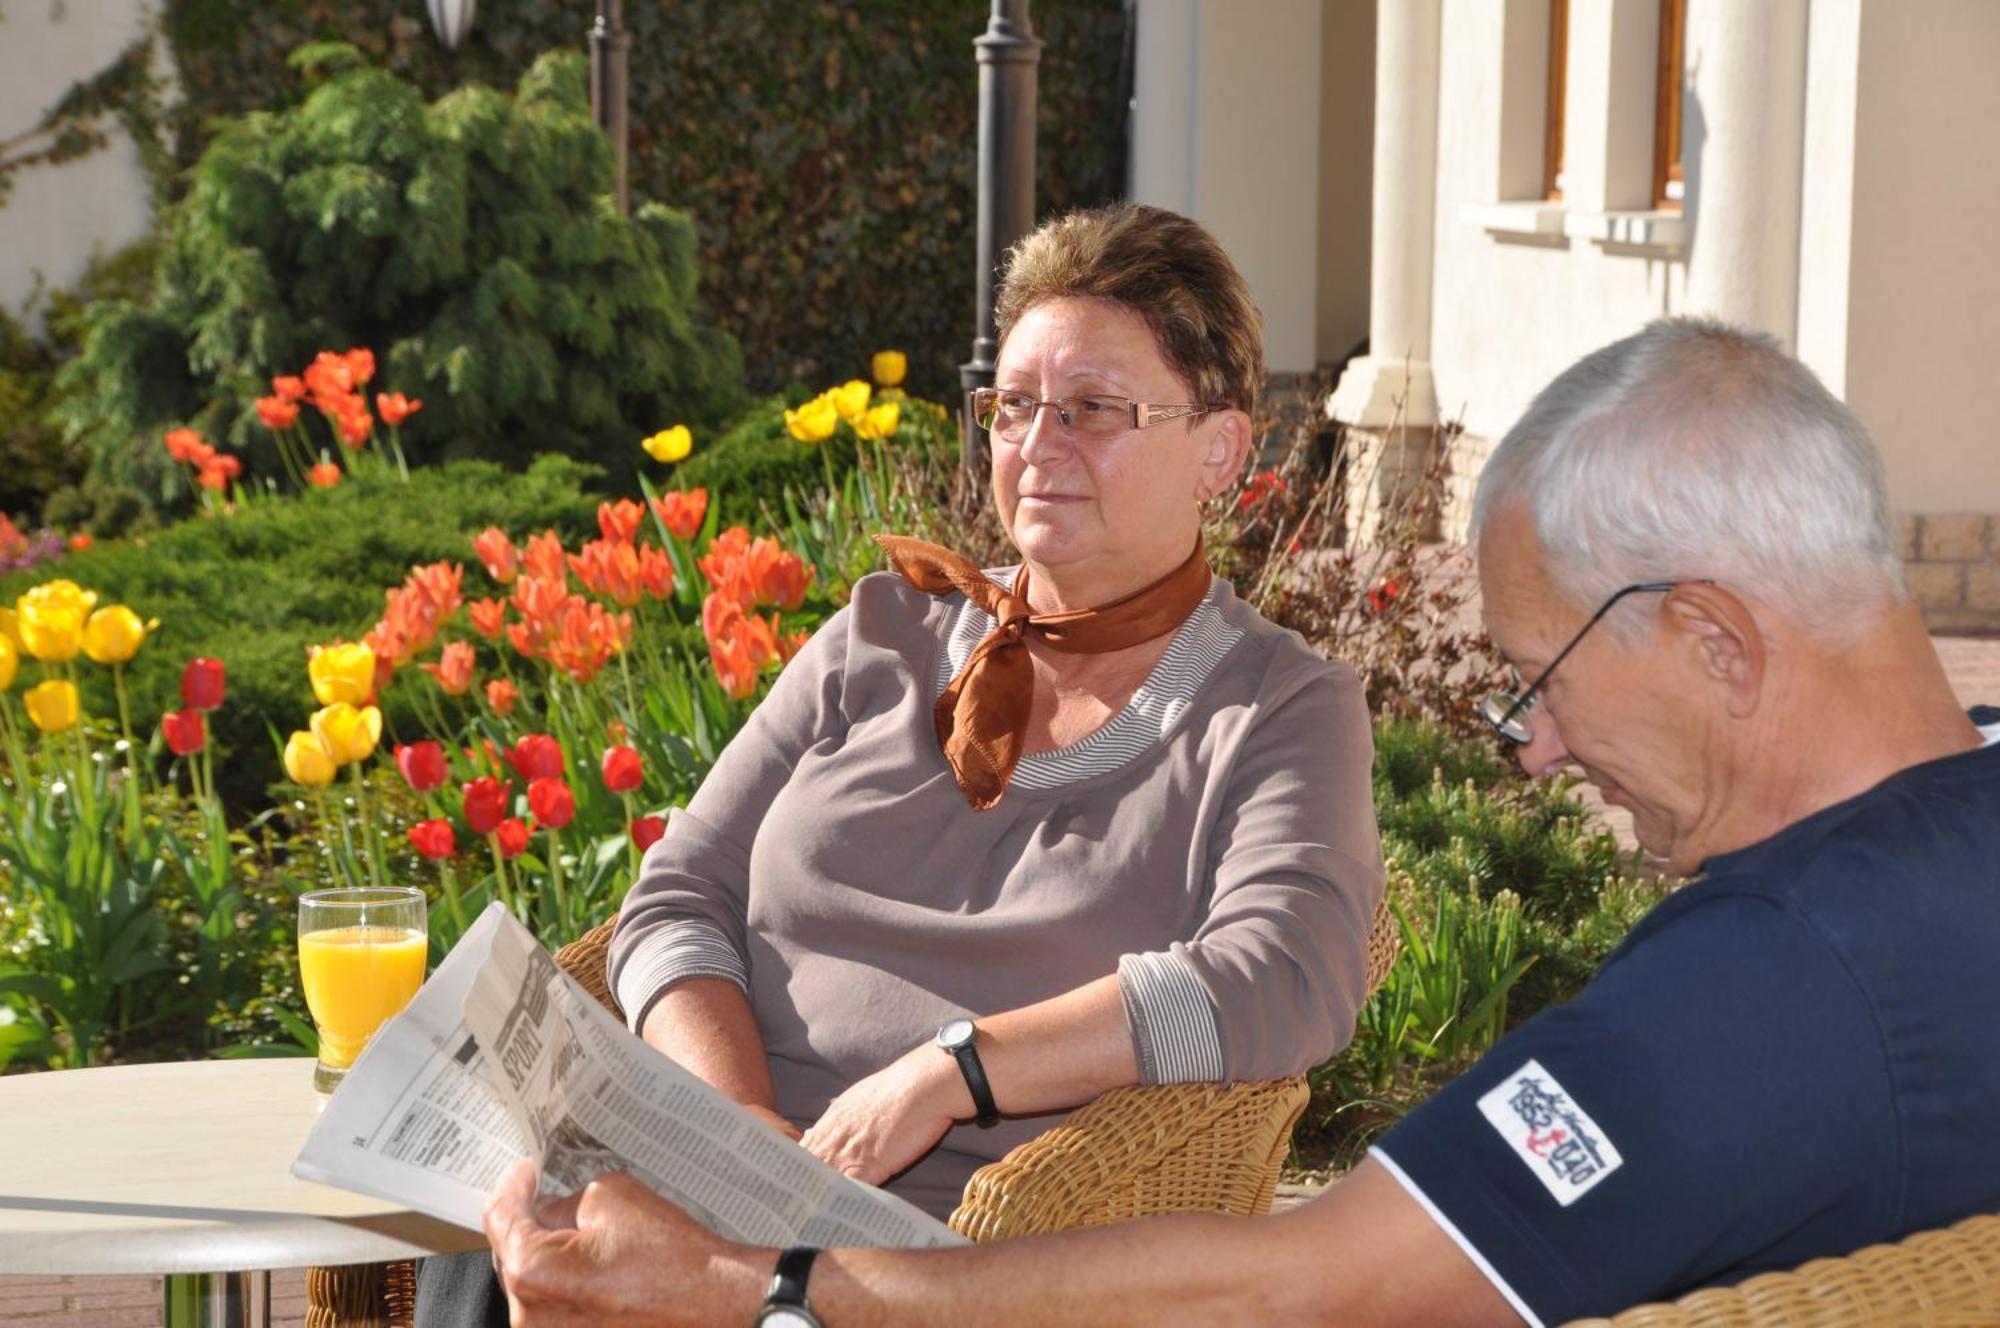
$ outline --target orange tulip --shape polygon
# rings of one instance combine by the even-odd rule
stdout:
[[[345,353],[344,360],[352,388],[358,388],[370,381],[375,372],[376,362],[372,351],[366,348],[354,348]]]
[[[491,640],[498,639],[503,629],[506,606],[504,601],[489,598],[471,601],[467,606],[469,617],[475,631],[485,638]]]
[[[373,431],[373,423],[364,406],[359,412],[342,414],[337,417],[337,428],[342,441],[352,448],[357,449],[366,444]]]
[[[305,397],[307,390],[305,382],[299,376],[277,376],[270,379],[275,396],[291,401],[296,402]]]
[[[403,393],[378,393],[376,397],[377,410],[383,420],[391,426],[398,426],[409,417],[422,409],[423,401],[406,398]]]
[[[797,555],[787,552],[773,538],[761,537],[750,545],[743,558],[744,578],[750,589],[754,603],[774,605],[786,611],[795,611],[802,605],[812,574]]]
[[[708,494],[704,487],[684,492],[669,492],[654,500],[653,507],[670,534],[676,539],[684,541],[692,539],[701,527],[707,510]]]
[[[204,458],[198,453],[203,451],[212,456],[213,452],[196,431],[185,427],[169,430],[165,435],[165,445],[171,458],[178,463],[199,465]]]
[[[447,644],[443,649],[438,664],[425,663],[421,666],[434,677],[445,694],[455,696],[464,694],[471,687],[474,664],[474,650],[470,644],[461,641]]]
[[[344,357],[329,351],[321,351],[303,372],[303,381],[317,408],[326,413],[334,413],[333,404],[353,392],[355,386],[351,368]]]
[[[463,601],[462,589],[463,568],[461,564],[442,562],[414,567],[408,575],[406,585],[422,594],[436,609],[440,622],[448,622],[457,612]]]
[[[523,566],[530,575],[552,582],[561,587],[567,587],[567,570],[564,551],[559,537],[551,530],[529,538],[522,559]]]
[[[339,484],[343,478],[343,472],[337,464],[330,462],[320,462],[311,467],[307,473],[308,482],[317,487],[329,488]]]
[[[601,534],[605,540],[626,544],[632,544],[645,514],[645,508],[639,503],[629,499],[621,499],[614,503],[610,502],[600,503],[597,514]]]
[[[279,430],[289,428],[296,422],[299,408],[296,402],[281,396],[274,395],[257,399],[255,404],[260,420],[268,429]]]
[[[639,551],[639,576],[648,594],[657,599],[665,599],[673,593],[675,582],[675,575],[672,561],[665,552],[655,547],[647,546]]]
[[[497,527],[488,527],[473,539],[473,548],[491,578],[500,585],[511,585],[518,574],[520,566],[519,554],[505,533]]]
[[[202,487],[217,491],[227,488],[228,484],[241,475],[242,469],[240,460],[234,456],[226,454],[216,454],[202,464],[196,480]]]
[[[485,690],[487,702],[496,716],[505,717],[511,712],[518,698],[518,691],[513,683],[505,679],[494,679],[487,682]]]
[[[605,540],[589,541],[578,555],[570,555],[568,562],[582,583],[594,593],[608,597],[625,608],[637,604],[643,593],[640,569],[640,557],[633,544]]]

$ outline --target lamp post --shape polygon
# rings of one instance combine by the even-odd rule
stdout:
[[[440,42],[448,52],[455,51],[469,33],[475,16],[476,0],[428,0],[427,7],[433,28]]]
[[[628,80],[630,36],[622,28],[623,0],[597,0],[595,21],[589,36],[592,64],[591,93],[594,120],[610,137],[614,158],[614,201],[620,215],[630,215],[628,172]]]
[[[1042,43],[1033,33],[1028,0],[993,0],[987,31],[974,40],[979,79],[975,328],[971,359],[960,367],[961,385],[967,390],[993,383],[997,348],[994,308],[998,266],[1005,252],[1034,226],[1035,133],[1038,65]],[[970,418],[964,420],[962,464],[976,470],[983,440]]]

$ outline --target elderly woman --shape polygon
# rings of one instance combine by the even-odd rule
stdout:
[[[647,860],[621,911],[610,960],[612,986],[640,1036],[836,1166],[947,1216],[974,1170],[1047,1127],[1055,1114],[1124,1084],[1257,1079],[1301,1073],[1346,1043],[1362,998],[1367,934],[1383,878],[1371,803],[1369,723],[1356,677],[1262,617],[1208,571],[1201,548],[1202,505],[1231,486],[1245,460],[1263,367],[1258,316],[1241,275],[1201,226],[1158,208],[1122,205],[1049,222],[1014,249],[1000,299],[997,386],[973,394],[973,413],[992,435],[992,495],[1021,565],[984,572],[946,549],[886,538],[894,572],[868,576],[793,661]]]

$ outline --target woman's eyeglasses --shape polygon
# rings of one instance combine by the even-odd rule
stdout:
[[[1014,444],[1025,437],[1039,408],[1053,408],[1066,431],[1085,438],[1107,439],[1129,430],[1144,429],[1173,419],[1196,419],[1223,407],[1216,405],[1140,403],[1118,396],[1090,395],[1051,400],[1036,399],[1029,394],[982,387],[968,394],[972,419],[1000,440]]]

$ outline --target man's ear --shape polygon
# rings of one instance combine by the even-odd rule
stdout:
[[[1728,689],[1728,713],[1735,718],[1748,718],[1758,708],[1766,665],[1766,640],[1753,612],[1741,599],[1724,588],[1707,582],[1683,582],[1667,595],[1664,607],[1668,622],[1688,639],[1705,674]]]
[[[1213,428],[1197,482],[1197,500],[1205,502],[1226,491],[1238,479],[1249,453],[1252,439],[1251,419],[1246,412],[1231,409],[1217,412],[1210,418]]]

